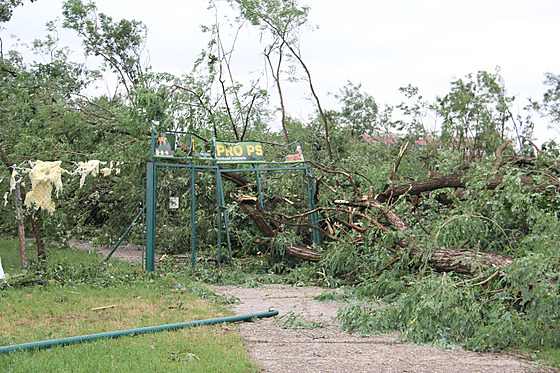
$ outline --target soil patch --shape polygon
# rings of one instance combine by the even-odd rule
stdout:
[[[138,264],[143,264],[143,257],[144,247],[141,245],[133,245],[121,244],[117,249],[112,255],[111,258],[113,258],[121,260]],[[102,246],[94,246],[89,242],[82,242],[75,240],[71,240],[69,243],[71,247],[80,250],[97,252],[98,253],[106,258],[108,254],[112,251],[114,247]],[[156,255],[156,262],[160,260],[161,255]]]

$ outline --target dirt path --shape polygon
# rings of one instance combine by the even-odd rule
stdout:
[[[313,299],[325,290],[317,287],[295,287],[284,285],[264,285],[257,288],[244,288],[232,286],[212,286],[212,290],[218,294],[237,297],[241,302],[231,307],[235,314],[243,314],[266,311],[271,307],[279,311],[279,315],[275,318],[262,319],[254,323],[241,323],[238,327],[242,336],[247,342],[250,357],[263,368],[262,372],[410,372],[418,373],[453,372],[469,373],[500,372],[542,372],[549,371],[519,357],[501,354],[482,354],[460,350],[439,350],[434,348],[398,343],[396,335],[385,335],[366,338],[361,338],[345,332],[338,328],[334,319],[338,310],[345,303],[318,301]]]
[[[246,340],[250,358],[261,366],[263,373],[290,372],[358,372],[385,373],[400,372],[426,373],[449,372],[476,373],[555,372],[517,356],[502,354],[482,354],[460,350],[439,350],[435,348],[399,343],[396,334],[362,338],[341,330],[334,319],[340,307],[345,306],[344,302],[328,302],[313,299],[326,290],[318,287],[296,287],[285,285],[264,285],[257,288],[246,288],[234,286],[210,286],[215,293],[238,298],[240,302],[232,306],[232,311],[237,315],[266,311],[271,307],[279,311],[278,317],[264,319],[251,323],[239,323],[238,328],[242,337]],[[113,254],[114,258],[142,264],[142,247],[123,245]],[[73,247],[83,250],[95,250],[105,257],[113,248],[93,247],[88,243],[80,243],[74,242]]]

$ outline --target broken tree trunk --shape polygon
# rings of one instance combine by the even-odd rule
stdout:
[[[266,218],[266,213],[255,197],[244,196],[237,199],[240,206],[255,223],[259,230],[265,237],[272,238],[277,234],[275,232],[279,229],[279,226],[270,227],[269,223],[274,225],[275,223]],[[307,245],[300,242],[293,244],[287,244],[285,247],[285,253],[291,256],[304,260],[316,262],[320,260],[321,254],[317,252]]]
[[[428,262],[434,266],[438,271],[445,272],[453,272],[461,274],[472,275],[488,268],[497,267],[505,267],[513,262],[513,258],[501,254],[486,252],[477,252],[467,249],[436,249],[429,257]],[[424,253],[425,249],[420,247],[414,247],[410,253],[411,257]]]
[[[468,249],[437,249],[431,253],[427,253],[422,247],[413,247],[410,253],[410,257],[412,258],[420,254],[425,254],[429,255],[428,262],[433,265],[437,271],[446,272],[452,271],[458,273],[471,275],[488,268],[507,266],[513,262],[513,258],[501,254],[486,252],[475,251]],[[384,215],[388,222],[400,232],[406,232],[407,228],[406,223],[393,211],[388,206],[381,203],[370,195],[366,200],[357,202],[338,200],[334,204],[354,206],[371,207],[379,209]],[[398,246],[403,249],[411,245],[404,241],[399,241]]]
[[[375,197],[378,202],[384,203],[403,195],[407,194],[412,195],[418,195],[422,193],[436,190],[444,188],[465,188],[470,179],[458,174],[449,175],[433,174],[428,179],[424,179],[405,184],[390,188],[380,193]],[[487,184],[487,189],[495,189],[502,183],[502,175],[493,175],[503,165],[503,151],[512,144],[510,140],[500,145],[495,152],[495,162],[491,170],[489,176],[493,178]]]

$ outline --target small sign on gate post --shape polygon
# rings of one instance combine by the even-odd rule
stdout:
[[[179,197],[175,196],[171,196],[169,202],[169,209],[178,209],[179,207]]]

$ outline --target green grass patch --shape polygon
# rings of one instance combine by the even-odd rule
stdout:
[[[229,316],[230,312],[221,307],[220,302],[228,301],[214,296],[199,283],[193,281],[186,275],[175,273],[172,279],[184,286],[180,290],[166,273],[144,273],[140,267],[113,260],[108,264],[100,265],[101,257],[96,254],[50,246],[47,267],[38,267],[32,264],[27,275],[16,279],[0,290],[0,342],[2,346],[98,333]],[[180,371],[199,372],[255,372],[260,369],[247,359],[245,343],[238,337],[233,324],[213,325],[113,339],[107,339],[42,350],[18,352],[0,355],[0,372],[84,372],[101,371],[124,372],[176,372]],[[19,259],[19,249],[3,250],[11,244],[10,240],[1,240],[2,258],[19,268],[19,263],[5,253],[15,253]],[[28,282],[37,279],[41,281]]]
[[[301,313],[290,312],[281,316],[278,320],[278,324],[282,326],[282,328],[287,329],[311,329],[324,328],[325,326],[324,322],[309,321],[304,318]]]
[[[12,239],[4,238],[0,238],[0,257],[2,261],[2,265],[6,276],[14,275],[22,272],[21,268],[21,264],[19,242],[20,241]],[[28,241],[26,244],[27,249],[26,252],[29,259],[33,261],[37,259],[36,251],[31,250],[33,244]]]
[[[521,350],[521,353],[526,356],[530,359],[540,362],[548,367],[556,369],[560,369],[560,348],[554,348],[550,349],[536,350],[525,349]]]
[[[181,371],[196,372],[255,372],[259,369],[245,358],[245,348],[236,335],[225,326],[214,326],[212,327],[200,327],[170,332],[165,332],[91,342],[30,352],[14,352],[0,357],[0,369],[4,372],[98,372],[102,371],[121,372],[177,372]]]

